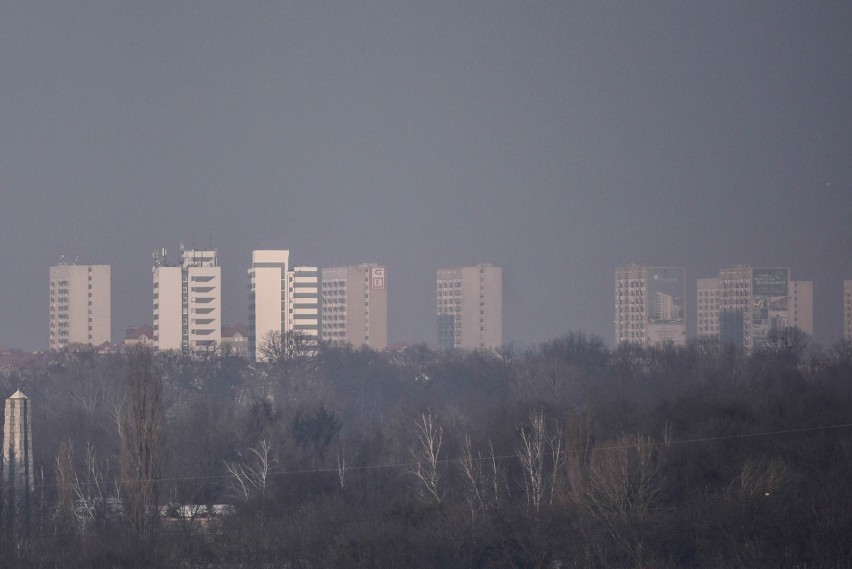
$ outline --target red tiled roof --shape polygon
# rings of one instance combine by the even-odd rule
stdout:
[[[244,337],[248,337],[248,330],[245,324],[240,323],[230,326],[224,326],[221,331],[221,338],[229,338],[233,337],[238,334],[242,335]]]
[[[153,330],[152,326],[146,324],[146,325],[137,326],[133,327],[128,327],[124,340],[137,340],[144,336],[149,339],[153,337]]]

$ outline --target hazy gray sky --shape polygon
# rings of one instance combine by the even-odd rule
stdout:
[[[793,278],[815,280],[817,340],[829,342],[841,337],[841,280],[852,277],[852,2],[833,2],[369,1],[336,2],[162,1],[127,2],[0,0],[0,345],[44,349],[48,340],[48,267],[64,255],[113,266],[113,337],[122,338],[125,325],[151,322],[151,251],[163,245],[176,252],[178,243],[218,246],[223,273],[225,323],[247,321],[247,270],[252,249],[289,247],[294,263],[324,266],[376,261],[389,266],[390,341],[435,341],[435,271],[438,266],[488,261],[504,266],[504,338],[526,345],[579,329],[612,340],[614,267],[630,262],[686,265],[692,298],[696,279],[735,263],[790,266]]]

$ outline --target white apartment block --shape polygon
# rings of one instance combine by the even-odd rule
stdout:
[[[290,295],[287,318],[287,329],[299,333],[315,343],[319,340],[320,323],[319,300],[319,272],[317,267],[298,266],[293,268],[288,274],[288,291]]]
[[[159,350],[178,350],[185,352],[216,350],[221,342],[221,271],[216,250],[186,250],[181,248],[180,265],[169,265],[166,261],[166,250],[156,251],[153,272],[153,315],[154,347]]]
[[[249,282],[249,358],[256,362],[258,348],[270,332],[296,332],[307,337],[309,341],[315,344],[319,339],[320,322],[319,301],[319,275],[317,267],[289,267],[289,250],[255,250],[252,254],[252,267],[248,270]]]
[[[438,346],[442,349],[499,349],[502,345],[502,268],[488,264],[480,264],[475,266],[466,267],[442,268],[437,271],[437,304]]]
[[[843,287],[843,299],[844,321],[844,339],[848,341],[852,342],[852,280],[844,280]]]
[[[95,346],[111,341],[111,267],[107,265],[84,265],[61,263],[49,268],[50,286],[49,296],[50,302],[49,314],[50,318],[49,343],[51,350],[60,350],[73,343]]]
[[[372,262],[356,266],[324,268],[321,271],[321,335],[323,341],[335,345],[366,346],[375,350],[384,350],[388,345],[387,322],[387,269]]]
[[[721,303],[721,282],[719,278],[703,278],[697,280],[697,337],[704,338],[714,337],[718,339],[719,333],[719,315]]]
[[[615,270],[615,318],[614,323],[616,344],[636,344],[645,346],[669,344],[686,345],[685,294],[685,271],[683,267],[665,266],[648,266],[632,264]]]
[[[252,254],[252,265],[248,272],[249,280],[249,323],[248,327],[249,339],[249,359],[256,362],[258,344],[264,342],[268,334],[287,330],[289,250],[254,250]]]

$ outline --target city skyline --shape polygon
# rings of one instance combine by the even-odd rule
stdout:
[[[299,328],[309,336],[327,341],[341,343],[343,336],[351,336],[348,343],[356,347],[361,344],[351,338],[372,332],[379,343],[363,342],[374,349],[383,349],[392,343],[402,343],[387,336],[388,309],[386,283],[387,267],[372,263],[338,267],[290,266],[290,250],[254,250],[248,272],[250,286],[244,318],[228,321],[222,320],[221,291],[222,270],[218,260],[218,250],[187,250],[181,242],[178,262],[167,262],[165,247],[154,251],[154,317],[149,323],[143,320],[117,327],[111,320],[111,264],[78,264],[79,258],[74,261],[61,260],[59,264],[50,267],[50,297],[49,301],[50,341],[47,348],[53,350],[61,348],[58,342],[60,310],[69,311],[76,302],[84,309],[87,301],[89,306],[89,336],[93,334],[92,305],[96,308],[95,342],[92,338],[67,338],[64,343],[82,343],[97,346],[104,342],[118,344],[122,342],[122,336],[104,337],[103,330],[130,331],[152,327],[154,347],[160,348],[158,319],[160,303],[188,305],[191,295],[181,295],[178,283],[185,279],[178,275],[203,266],[214,271],[213,278],[205,274],[204,281],[213,280],[210,290],[204,289],[205,294],[215,296],[214,316],[204,334],[214,334],[213,344],[220,345],[219,335],[223,329],[235,326],[247,326],[248,353],[254,354],[253,346],[263,334],[272,330],[290,331]],[[783,327],[796,327],[815,339],[814,316],[814,281],[792,280],[790,268],[771,268],[736,265],[719,269],[719,277],[689,278],[686,267],[664,266],[647,266],[633,263],[616,269],[615,337],[612,347],[630,339],[620,325],[623,309],[619,308],[624,288],[633,274],[641,280],[640,303],[647,312],[639,315],[644,322],[641,343],[655,344],[673,338],[671,326],[682,327],[685,333],[675,344],[683,344],[687,339],[719,335],[727,301],[728,311],[732,308],[731,299],[725,300],[723,281],[737,278],[747,283],[750,295],[752,279],[758,279],[757,272],[768,273],[759,278],[767,279],[776,272],[783,271],[786,276],[782,307],[772,309],[783,310]],[[330,328],[323,330],[323,317],[330,318],[330,307],[340,300],[328,298],[328,286],[346,286],[346,273],[353,282],[373,278],[376,269],[383,284],[378,304],[380,328],[372,328],[362,314],[356,318],[357,326],[346,333],[339,331],[329,334]],[[269,310],[257,312],[255,294],[258,282],[266,282],[267,293],[281,300],[278,310],[281,322],[271,322]],[[848,339],[850,304],[852,280],[843,280],[843,293],[834,305],[843,323],[838,339]],[[449,271],[474,270],[481,271],[483,267],[491,267],[491,263],[481,263],[472,267],[444,267],[438,269],[438,340],[428,339],[417,342],[441,347],[441,274]],[[160,281],[171,278],[174,293],[162,295]],[[292,288],[296,282],[309,294],[300,300],[293,297]],[[175,320],[176,330],[172,335],[187,336],[193,326],[177,326],[181,323]],[[79,298],[70,303],[62,294],[68,295],[69,280]],[[80,313],[71,324],[80,330],[77,334],[86,334]],[[686,291],[694,292],[695,302],[690,306],[684,306]],[[260,334],[253,329],[258,313],[263,321]],[[180,342],[173,338],[167,341],[168,349],[175,349]],[[778,302],[766,297],[763,302],[767,307]],[[176,272],[174,277],[163,276],[168,268]],[[370,289],[357,289],[360,295],[368,294]],[[346,330],[346,316],[338,316]],[[347,312],[342,305],[332,311]],[[80,296],[88,282],[88,294]],[[743,299],[750,307],[755,300]],[[501,336],[503,326],[501,314],[499,319]],[[498,280],[502,283],[502,269],[495,267],[501,274]],[[745,319],[751,323],[752,316],[744,314]],[[278,270],[278,278],[268,271]],[[4,348],[22,349],[10,344]],[[365,307],[369,315],[369,299]],[[270,274],[262,280],[259,275]],[[295,322],[294,317],[304,321]],[[745,333],[750,336],[747,326]]]
[[[797,279],[813,282],[815,339],[826,346],[841,338],[843,281],[852,277],[852,99],[852,75],[846,54],[852,52],[852,4],[780,4],[776,3],[666,4],[575,2],[404,3],[243,5],[225,2],[116,4],[47,2],[9,4],[0,23],[0,73],[5,78],[0,110],[0,345],[28,349],[45,347],[46,268],[63,256],[112,265],[113,330],[148,321],[151,283],[145,275],[152,248],[183,240],[194,249],[218,248],[222,267],[223,323],[245,322],[245,270],[253,248],[286,246],[319,268],[375,261],[389,268],[389,341],[420,342],[434,339],[434,269],[488,262],[504,267],[504,341],[524,346],[580,330],[612,342],[611,270],[629,263],[688,267],[687,308],[695,306],[694,278],[712,277],[724,266],[790,267]]]

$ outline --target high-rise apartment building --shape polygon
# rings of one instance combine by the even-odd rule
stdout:
[[[217,350],[221,340],[221,271],[216,250],[188,250],[181,248],[180,263],[176,265],[167,264],[165,248],[155,253],[153,271],[153,313],[154,347],[159,350],[179,350],[186,352]]]
[[[758,349],[770,339],[772,335],[787,328],[796,327],[809,334],[813,335],[813,283],[809,281],[791,281],[789,267],[756,268],[744,265],[720,269],[719,335],[721,343],[741,346],[748,351]]]
[[[719,332],[719,319],[721,292],[721,282],[719,278],[703,278],[697,280],[697,334],[699,338],[705,338],[714,337],[718,340]]]
[[[632,264],[615,270],[615,344],[631,343],[646,346],[667,344],[686,345],[685,290],[685,271],[684,267],[668,266],[647,266]]]
[[[249,282],[249,358],[253,361],[257,360],[258,350],[271,332],[297,332],[315,344],[319,337],[320,319],[318,290],[319,284],[318,269],[314,267],[289,267],[289,250],[255,250],[252,254],[252,267],[248,270]]]
[[[387,331],[387,268],[370,263],[356,266],[325,268],[321,269],[321,334],[323,341],[335,345],[351,345],[355,347],[366,346],[375,350],[387,349],[388,338]]]
[[[442,268],[437,271],[437,308],[438,346],[442,349],[499,349],[502,345],[502,268],[488,264],[480,264],[475,266],[466,267]]]
[[[813,319],[813,281],[790,281],[788,298],[789,320],[789,325],[795,327],[813,337],[814,330]]]
[[[270,332],[281,332],[287,330],[289,254],[289,250],[254,250],[252,254],[252,267],[248,270],[249,282],[249,323],[248,327],[249,341],[249,357],[252,362],[257,360],[257,346],[265,340]]]
[[[319,340],[320,334],[319,289],[319,271],[317,267],[311,266],[296,266],[288,274],[288,291],[290,295],[287,318],[287,329],[299,333],[315,344]]]
[[[61,263],[49,269],[50,283],[50,331],[49,344],[51,350],[60,350],[73,343],[95,346],[111,341],[111,269],[109,265],[82,265],[67,263]]]
[[[848,341],[852,341],[852,280],[844,280],[843,287],[843,300],[844,322],[844,339]]]

